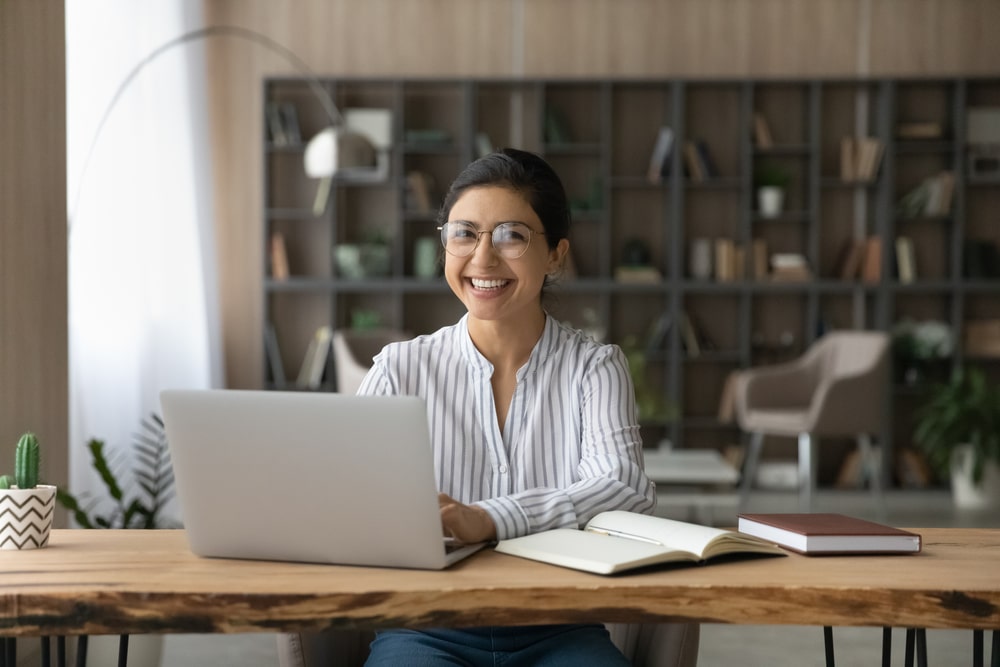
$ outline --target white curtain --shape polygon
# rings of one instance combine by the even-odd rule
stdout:
[[[68,214],[69,218],[70,491],[104,497],[103,488],[91,468],[86,442],[97,437],[127,457],[141,419],[160,412],[158,393],[162,388],[208,388],[222,385],[218,303],[212,223],[211,178],[203,44],[190,42],[165,51],[138,72],[121,94],[98,133],[99,123],[127,75],[154,49],[187,31],[201,27],[201,1],[190,0],[66,0]]]

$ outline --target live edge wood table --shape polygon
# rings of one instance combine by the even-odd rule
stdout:
[[[924,538],[923,554],[903,556],[786,557],[729,560],[704,566],[668,566],[615,577],[598,576],[508,556],[486,550],[443,572],[198,558],[190,553],[183,530],[55,530],[46,549],[0,552],[0,637],[141,633],[220,633],[321,631],[326,629],[495,625],[570,622],[645,622],[686,621],[746,624],[931,628],[1000,629],[1000,529],[916,529]]]

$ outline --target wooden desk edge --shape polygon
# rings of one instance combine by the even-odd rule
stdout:
[[[909,583],[908,587],[848,587],[812,580],[802,583],[746,584],[747,572],[775,573],[773,563],[788,562],[781,571],[820,572],[829,561],[791,556],[787,559],[732,562],[692,568],[665,568],[617,577],[599,577],[485,551],[443,573],[328,566],[276,564],[245,561],[218,561],[190,556],[183,541],[160,530],[140,537],[137,531],[101,531],[104,547],[93,551],[96,563],[78,555],[68,570],[3,568],[13,575],[0,582],[0,635],[151,633],[219,633],[317,631],[329,629],[533,624],[563,622],[660,622],[683,621],[722,623],[1000,629],[1000,566],[1000,531],[950,531],[924,530],[926,551],[961,548],[953,542],[973,541],[989,555],[984,567],[993,568],[982,586],[957,591],[930,579]],[[150,558],[159,568],[159,577],[130,562],[145,552],[140,545],[150,542],[170,559]],[[53,544],[89,545],[97,533],[55,532]],[[876,567],[896,568],[920,555],[866,561]],[[61,562],[55,548],[38,558],[21,555],[16,560]],[[125,571],[118,574],[106,561],[113,556]],[[129,566],[139,570],[135,582],[128,578]],[[241,584],[244,575],[258,583]]]

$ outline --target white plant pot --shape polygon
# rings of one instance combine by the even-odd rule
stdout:
[[[758,207],[760,215],[764,217],[776,217],[780,215],[783,209],[784,191],[782,188],[773,186],[766,186],[758,188]]]
[[[956,507],[960,509],[977,510],[1000,509],[1000,464],[991,461],[985,462],[983,476],[978,484],[974,483],[972,477],[973,463],[972,448],[968,444],[956,448],[952,455],[950,468],[953,499]]]
[[[49,485],[39,485],[28,490],[15,488],[0,490],[0,550],[19,550],[41,548],[48,544],[54,513],[57,487]]]

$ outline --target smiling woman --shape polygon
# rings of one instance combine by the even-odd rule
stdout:
[[[536,154],[505,148],[471,163],[453,182],[438,216],[448,285],[468,311],[458,323],[428,335],[384,347],[357,393],[418,395],[426,399],[444,532],[465,543],[503,539],[560,527],[579,528],[599,512],[614,509],[650,513],[655,503],[653,487],[643,471],[634,393],[625,356],[618,346],[600,344],[546,314],[541,295],[550,275],[560,270],[569,250],[570,215],[565,191],[557,174]],[[369,665],[413,664],[415,657],[440,651],[471,664],[492,664],[493,651],[508,646],[523,663],[628,665],[602,625],[562,625],[539,628],[438,629],[421,632],[383,631],[373,643]]]

